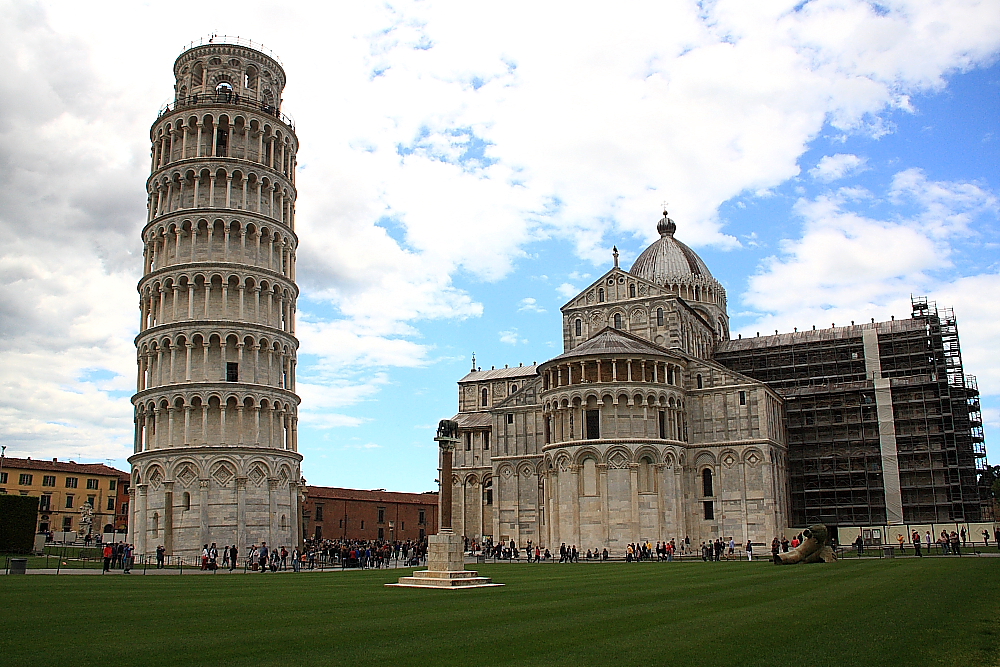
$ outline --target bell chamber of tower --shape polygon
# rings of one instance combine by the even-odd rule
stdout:
[[[204,544],[236,544],[242,551],[252,544],[292,547],[300,542],[301,456],[297,451],[296,339],[295,334],[296,297],[295,170],[298,142],[292,122],[280,112],[285,73],[277,58],[237,40],[217,39],[185,50],[174,62],[175,101],[161,110],[151,129],[151,174],[147,182],[148,216],[143,232],[144,270],[139,285],[140,328],[136,340],[138,369],[135,420],[130,536],[139,553],[150,554],[163,545],[169,554],[196,559]]]

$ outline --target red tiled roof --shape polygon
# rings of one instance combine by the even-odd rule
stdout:
[[[372,490],[365,490],[307,485],[306,490],[308,498],[312,500],[320,499],[333,500],[348,500],[429,505],[436,505],[438,501],[438,492],[420,494]]]
[[[4,468],[15,468],[48,471],[88,474],[104,475],[117,477],[128,476],[126,472],[101,464],[81,464],[73,462],[65,462],[53,460],[41,460],[4,457],[3,462]]]

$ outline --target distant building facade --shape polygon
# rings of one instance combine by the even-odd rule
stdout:
[[[438,529],[438,493],[424,493],[420,494],[314,486],[305,486],[302,521],[306,537],[319,540],[330,539],[405,541],[422,541],[427,535],[436,534]]]
[[[40,497],[36,533],[62,533],[89,534],[94,535],[125,530],[128,524],[117,521],[119,502],[128,503],[128,487],[122,488],[121,479],[126,473],[102,464],[81,464],[70,461],[24,459],[4,457],[0,469],[0,493]],[[90,504],[89,523],[83,521],[86,515],[84,506]]]
[[[561,308],[564,353],[542,364],[485,370],[476,367],[458,382],[460,441],[454,456],[455,529],[471,539],[511,540],[557,547],[562,543],[621,552],[628,543],[689,538],[693,543],[717,538],[768,543],[784,529],[819,522],[845,527],[982,522],[986,518],[976,468],[986,461],[976,379],[963,373],[955,315],[915,299],[912,319],[731,341],[725,291],[695,252],[674,238],[677,225],[664,214],[657,227],[661,237],[641,254],[628,272],[616,266]]]

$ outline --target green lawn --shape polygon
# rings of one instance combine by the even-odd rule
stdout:
[[[0,576],[0,662],[7,667],[26,665],[310,665],[633,665],[808,665],[921,665],[1000,666],[1000,558],[938,558],[859,561],[780,567],[764,562],[677,563],[481,566],[480,572],[508,586],[455,592],[383,587],[406,571],[382,571],[249,575],[119,576]]]

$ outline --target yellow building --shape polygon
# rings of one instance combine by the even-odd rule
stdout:
[[[57,539],[62,539],[60,533],[95,534],[111,532],[121,503],[128,501],[126,484],[121,482],[128,477],[126,473],[102,464],[80,464],[70,461],[21,459],[3,457],[0,461],[0,494],[15,494],[40,497],[37,533],[52,531]],[[88,503],[92,509],[89,526],[85,520],[85,507]]]

